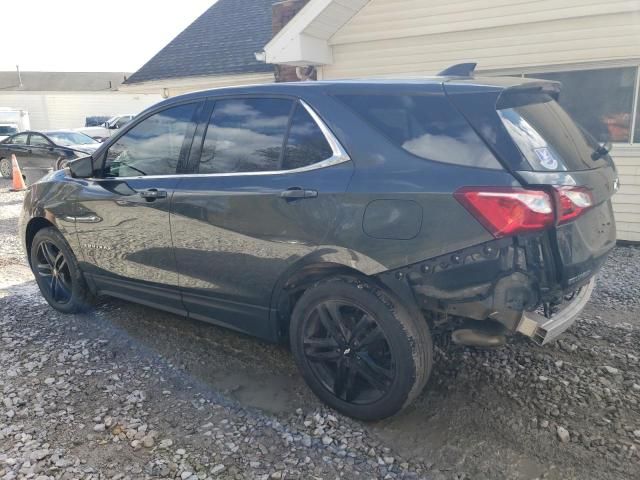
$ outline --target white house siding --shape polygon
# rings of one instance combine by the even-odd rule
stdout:
[[[101,115],[114,115],[120,113],[138,113],[162,99],[160,95],[154,94],[134,94],[115,92],[91,92],[87,93],[59,92],[9,92],[0,94],[0,107],[9,107],[28,110],[32,129],[37,130],[84,127],[86,116]]]
[[[333,64],[323,67],[323,78],[341,78],[365,75],[417,75],[432,74],[453,63],[468,60],[477,61],[482,70],[511,68],[520,66],[573,64],[581,62],[607,61],[640,57],[640,5],[639,1],[567,0],[372,0],[328,41],[333,47]]]
[[[614,201],[614,208],[619,239],[637,242],[640,241],[640,145],[629,146],[623,145],[616,145],[614,148],[614,156],[616,165],[619,173],[621,185],[619,192],[613,197]]]
[[[191,92],[224,87],[268,83],[274,82],[274,77],[273,73],[255,73],[249,74],[208,76],[200,77],[186,77],[121,85],[120,88],[123,92],[153,93],[162,95],[166,97],[171,97]]]
[[[640,59],[640,0],[372,0],[329,40],[333,55],[333,63],[320,67],[319,78],[329,79],[378,76],[385,77],[432,75],[450,65],[466,61],[478,62],[478,69],[483,73],[541,71],[556,71],[574,68],[578,65],[588,65],[592,68],[608,65],[638,65]],[[620,144],[615,146],[614,157],[620,172],[622,188],[613,199],[620,239],[640,242],[640,144],[630,145]]]

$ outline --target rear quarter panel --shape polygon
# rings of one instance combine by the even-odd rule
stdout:
[[[368,274],[389,270],[492,240],[492,236],[453,196],[453,192],[460,187],[478,185],[519,186],[518,181],[507,171],[468,167],[431,161],[416,156],[394,145],[350,109],[327,93],[320,98],[305,98],[316,109],[349,153],[355,165],[353,177],[341,203],[343,207],[325,240],[325,247],[354,252],[352,266]],[[365,215],[371,215],[367,208],[380,200],[389,201],[400,209],[388,208],[376,218],[375,229],[387,233],[373,236],[370,228],[365,222]],[[421,215],[414,235],[406,235],[407,229],[415,217],[416,204]],[[398,228],[398,216],[409,216],[400,223],[402,232],[394,233]],[[442,88],[431,84],[430,88]],[[448,155],[456,155],[453,149]],[[408,208],[402,212],[402,205]]]

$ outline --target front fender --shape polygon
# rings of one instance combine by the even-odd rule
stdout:
[[[39,229],[50,225],[56,228],[62,235],[76,254],[80,254],[80,248],[77,237],[75,225],[76,205],[77,192],[80,187],[78,181],[67,176],[64,171],[58,171],[47,175],[29,187],[25,194],[22,211],[19,220],[19,233],[22,246],[28,258],[31,239]]]

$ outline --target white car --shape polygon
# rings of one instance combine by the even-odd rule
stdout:
[[[111,118],[101,126],[77,128],[76,131],[83,133],[101,142],[113,135],[116,131],[127,123],[136,115],[132,114],[120,114],[122,115],[117,115]]]

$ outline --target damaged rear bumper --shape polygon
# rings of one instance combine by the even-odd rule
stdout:
[[[478,321],[477,328],[482,329],[481,323],[491,324],[502,329],[502,334],[521,332],[542,346],[557,337],[573,324],[589,299],[595,283],[594,277],[607,256],[608,250],[584,263],[579,281],[567,282],[564,277],[566,272],[562,267],[549,236],[545,234],[505,238],[457,251],[402,268],[379,274],[379,280],[408,301],[413,301],[434,326],[449,326],[455,329],[464,323],[466,328],[476,329],[473,321]],[[541,308],[556,312],[548,317],[535,312]]]
[[[595,277],[592,277],[588,284],[583,287],[576,293],[575,297],[560,310],[549,318],[534,312],[524,312],[521,320],[516,329],[517,332],[529,337],[536,343],[540,345],[544,345],[556,338],[569,328],[576,320],[590,298],[595,284]]]

